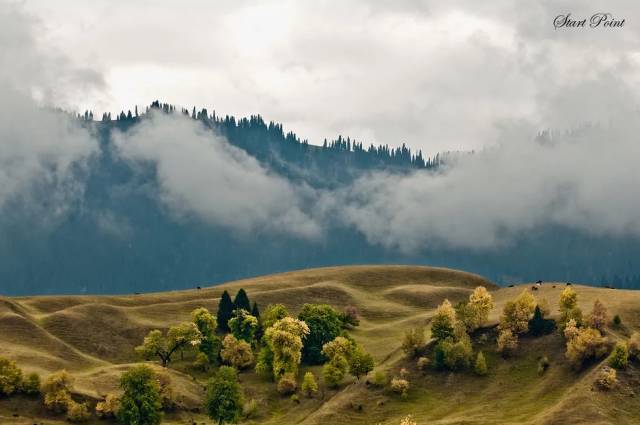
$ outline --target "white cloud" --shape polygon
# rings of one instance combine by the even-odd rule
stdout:
[[[85,4],[69,1],[27,0],[26,5],[50,27],[50,40],[78,61],[97,64],[104,69],[113,95],[80,102],[84,106],[121,110],[159,98],[182,106],[198,105],[224,113],[245,116],[258,113],[279,122],[316,144],[340,133],[367,142],[397,145],[403,142],[431,153],[439,150],[474,149],[491,144],[500,136],[500,122],[525,119],[541,127],[566,123],[548,122],[544,100],[548,94],[570,84],[579,84],[619,70],[621,60],[627,63],[622,79],[637,89],[638,61],[631,60],[638,52],[640,5],[630,0],[584,2],[568,0],[521,3],[504,0],[482,2],[465,0],[380,2],[363,0],[347,2],[332,0],[316,1],[214,2],[195,0],[177,3],[146,1],[122,3],[100,0]],[[578,17],[606,9],[629,22],[621,30],[554,30],[552,22],[555,15],[569,11]],[[604,109],[603,121],[614,114]],[[596,114],[586,113],[585,120]]]
[[[39,189],[40,197],[35,201],[46,213],[55,216],[64,211],[70,199],[82,191],[83,184],[74,178],[74,168],[80,167],[98,147],[87,130],[80,127],[75,120],[65,114],[43,107],[50,99],[66,99],[60,94],[69,85],[79,89],[93,86],[95,74],[84,69],[75,67],[63,56],[57,54],[37,40],[38,24],[16,7],[0,4],[0,100],[0,192],[0,209],[10,201],[25,200],[32,201],[33,191]],[[40,99],[38,103],[33,99],[34,94]]]
[[[155,168],[159,200],[180,218],[194,216],[213,225],[231,228],[243,235],[264,231],[288,233],[307,238],[319,237],[320,227],[302,208],[303,189],[293,186],[284,179],[271,174],[254,159],[243,151],[230,145],[227,141],[207,130],[197,122],[179,115],[167,115],[160,113],[155,113],[127,132],[113,135],[120,157],[135,163],[150,164]]]

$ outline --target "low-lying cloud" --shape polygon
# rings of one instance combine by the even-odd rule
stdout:
[[[36,37],[38,26],[37,21],[26,15],[18,7],[0,3],[0,100],[0,192],[0,211],[10,202],[29,202],[30,206],[41,207],[48,216],[61,214],[72,200],[82,192],[84,183],[76,178],[76,174],[96,150],[97,144],[88,131],[69,115],[50,108],[50,102],[54,98],[63,103],[66,98],[63,94],[66,87],[72,86],[76,88],[99,86],[100,78],[90,70],[75,67],[62,55],[44,45]]]
[[[473,154],[460,156],[454,164],[438,173],[420,171],[407,176],[378,174],[361,179],[340,194],[335,202],[346,222],[354,226],[372,242],[407,252],[429,247],[488,249],[503,247],[518,237],[550,225],[558,225],[597,235],[640,236],[640,199],[636,195],[640,172],[636,162],[640,155],[640,147],[634,137],[640,128],[631,129],[627,122],[623,127],[594,127],[581,129],[572,134],[557,135],[548,140],[536,140],[520,135],[496,146]]]
[[[114,138],[119,154],[123,159],[144,164],[151,164],[155,169],[158,188],[157,196],[159,201],[178,217],[189,216],[198,218],[213,225],[227,227],[244,235],[259,231],[273,231],[289,233],[303,237],[312,238],[319,235],[321,226],[304,211],[305,189],[292,184],[262,167],[257,160],[188,117],[152,112],[151,116],[127,132],[116,134]]]

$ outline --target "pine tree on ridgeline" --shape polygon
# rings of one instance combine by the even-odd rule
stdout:
[[[250,301],[249,300],[248,296],[244,289],[241,288],[236,295],[236,296],[233,303],[234,307],[234,309],[243,309],[249,312],[252,310]]]
[[[233,316],[234,305],[228,292],[225,290],[221,296],[218,308],[217,315],[217,326],[218,330],[225,333],[230,331],[228,324],[228,322]]]

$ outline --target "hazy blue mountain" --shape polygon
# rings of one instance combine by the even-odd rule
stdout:
[[[640,249],[639,240],[589,236],[562,228],[543,228],[528,233],[508,247],[489,251],[438,249],[406,254],[369,243],[364,236],[339,220],[327,223],[326,237],[317,242],[291,235],[257,231],[249,235],[239,235],[225,227],[219,227],[197,220],[178,220],[158,204],[153,194],[156,170],[151,166],[136,169],[113,153],[113,131],[130,132],[146,118],[121,114],[117,120],[92,121],[83,119],[83,124],[92,128],[100,141],[100,153],[92,159],[87,170],[78,170],[87,183],[84,193],[56,220],[43,224],[37,210],[17,202],[0,220],[3,237],[0,241],[0,294],[126,293],[187,288],[255,275],[320,266],[371,263],[403,263],[436,265],[463,269],[481,274],[500,283],[525,280],[550,279],[599,283],[614,283],[618,286],[640,287],[640,267],[635,260]],[[266,123],[260,117],[238,120],[194,110],[185,112],[201,122],[211,133],[225,136],[229,142],[255,158],[268,170],[291,181],[318,189],[339,188],[372,171],[406,173],[416,169],[438,169],[441,156],[413,153],[405,147],[364,147],[358,142],[340,137],[321,146],[311,146],[291,133],[285,135],[280,124]],[[176,113],[171,106],[154,103],[152,107],[170,113]]]

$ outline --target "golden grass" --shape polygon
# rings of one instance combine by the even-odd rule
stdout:
[[[194,308],[203,306],[215,311],[221,292],[227,288],[233,295],[241,286],[262,308],[271,303],[283,303],[294,315],[306,303],[328,303],[340,309],[354,304],[361,313],[361,325],[351,333],[375,356],[380,368],[396,374],[401,366],[410,369],[412,388],[408,398],[403,400],[384,391],[370,388],[363,382],[348,381],[337,391],[323,390],[322,395],[313,399],[301,398],[300,405],[277,395],[274,385],[250,372],[242,372],[240,376],[247,399],[255,399],[259,405],[257,418],[246,423],[291,424],[398,424],[401,417],[410,413],[422,424],[640,423],[640,407],[628,393],[639,380],[633,367],[620,375],[622,392],[599,393],[591,390],[594,367],[577,374],[568,367],[564,358],[564,340],[558,335],[523,339],[518,355],[506,361],[496,355],[493,342],[476,346],[485,352],[490,371],[489,376],[480,379],[468,372],[455,373],[431,372],[425,375],[403,356],[399,347],[404,330],[414,326],[426,327],[437,305],[446,297],[453,302],[466,298],[474,287],[482,285],[491,290],[496,303],[489,322],[497,323],[503,304],[523,290],[531,290],[529,285],[501,289],[477,275],[440,268],[401,266],[354,266],[313,269],[259,277],[196,290],[117,296],[59,296],[0,298],[0,355],[14,359],[27,371],[36,371],[44,375],[64,367],[77,377],[76,390],[79,396],[95,400],[116,389],[118,378],[137,359],[133,349],[150,329],[164,329],[188,318]],[[631,330],[640,328],[640,293],[575,285],[583,311],[588,312],[594,300],[599,297],[611,312],[621,314],[625,329],[609,331],[612,338],[625,338]],[[174,362],[170,371],[174,385],[189,409],[168,415],[166,423],[211,423],[201,412],[191,411],[201,405],[206,374],[195,373],[196,379],[183,372],[190,371],[187,360]],[[63,418],[49,416],[35,401],[22,397],[0,400],[0,423],[64,423]],[[534,295],[548,300],[552,310],[556,312],[558,295],[565,287],[564,283],[545,283]],[[543,377],[536,375],[537,362],[540,355],[547,355],[553,365]],[[315,367],[308,369],[320,375],[320,367]]]

